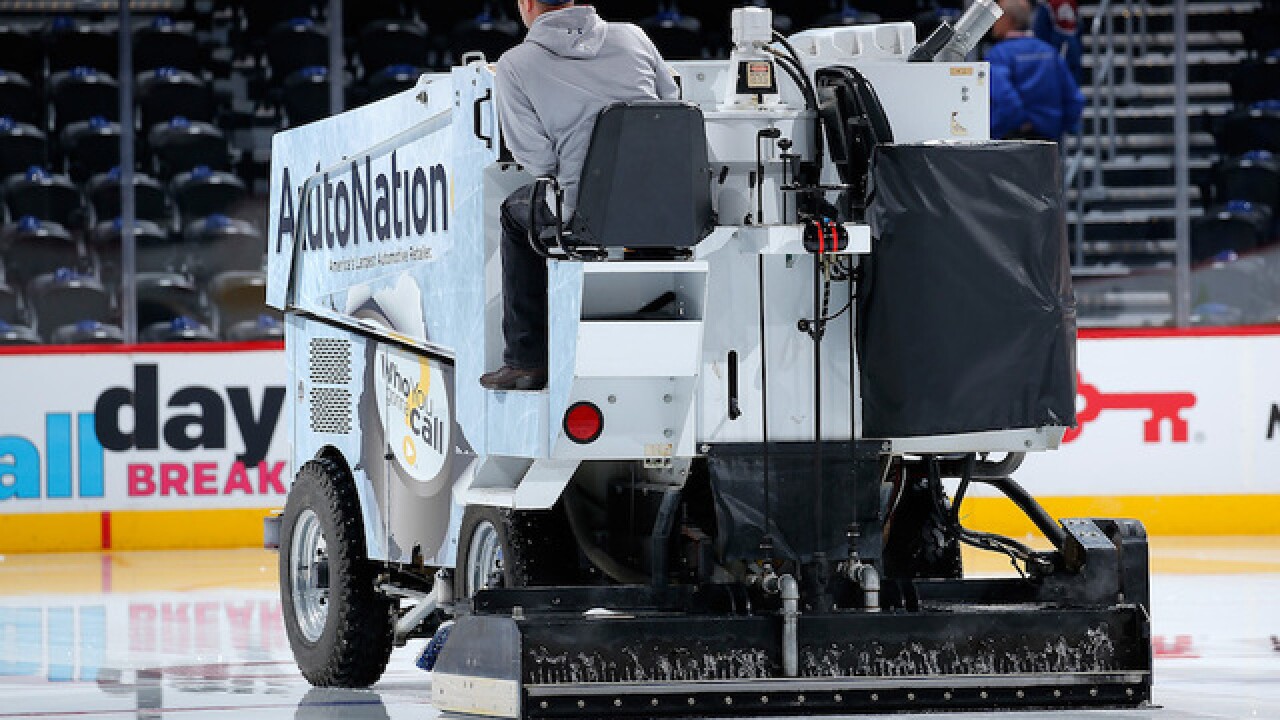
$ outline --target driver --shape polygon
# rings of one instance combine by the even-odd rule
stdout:
[[[517,0],[520,16],[529,31],[524,41],[499,58],[496,76],[496,102],[505,141],[515,160],[534,176],[555,176],[564,192],[564,214],[567,221],[576,206],[579,179],[598,113],[613,102],[678,98],[679,89],[652,41],[636,25],[603,21],[592,6],[574,4],[573,0]],[[528,246],[530,203],[537,202],[537,222],[545,228],[553,222],[545,198],[532,199],[532,184],[516,189],[501,207],[504,356],[502,368],[482,375],[479,382],[486,388],[502,390],[538,390],[545,387],[547,376],[547,274],[545,261]]]

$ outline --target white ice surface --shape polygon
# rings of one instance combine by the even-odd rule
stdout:
[[[269,589],[239,590],[218,587],[215,578],[201,588],[187,592],[7,595],[0,587],[0,718],[73,718],[83,720],[134,718],[244,718],[429,719],[440,716],[430,705],[430,680],[412,664],[422,640],[396,651],[382,681],[369,691],[312,689],[296,670],[281,626],[279,597]],[[1100,720],[1280,719],[1280,655],[1272,636],[1280,636],[1280,575],[1172,575],[1153,577],[1154,634],[1157,640],[1155,698],[1159,706],[1134,710],[1000,713],[1010,720],[1093,718]],[[941,715],[956,720],[990,718],[991,712]]]

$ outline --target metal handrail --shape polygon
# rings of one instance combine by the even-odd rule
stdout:
[[[1076,191],[1075,201],[1076,219],[1073,263],[1077,268],[1083,265],[1084,224],[1083,219],[1085,202],[1106,199],[1106,190],[1103,174],[1103,162],[1115,158],[1117,146],[1116,111],[1117,84],[1115,74],[1116,66],[1115,29],[1112,14],[1113,0],[1101,0],[1089,29],[1092,95],[1089,106],[1094,110],[1092,126],[1091,183],[1086,189],[1083,179],[1087,148],[1083,121],[1075,134],[1076,148],[1065,169],[1064,188],[1074,187]],[[1126,41],[1124,54],[1125,90],[1131,93],[1134,86],[1135,38],[1141,43],[1141,54],[1145,54],[1147,46],[1148,10],[1147,0],[1124,0]],[[1105,106],[1107,141],[1105,151],[1103,144],[1103,118],[1099,110]],[[1135,18],[1140,29],[1135,33]],[[1105,53],[1102,41],[1105,36]]]

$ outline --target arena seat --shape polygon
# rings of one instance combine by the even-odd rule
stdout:
[[[830,11],[826,14],[821,16],[814,22],[817,27],[833,27],[855,25],[872,24],[881,22],[881,16],[877,13],[860,10],[852,5],[846,0],[838,0],[830,5]]]
[[[187,224],[183,233],[192,272],[199,280],[206,281],[222,273],[235,270],[250,271],[262,271],[265,259],[265,241],[260,233],[251,223],[223,215],[215,214]]]
[[[133,31],[133,64],[135,72],[144,72],[163,67],[171,67],[194,73],[201,71],[201,50],[199,41],[189,23],[176,23],[170,16],[161,15],[152,19],[150,23]]]
[[[121,216],[121,170],[116,166],[108,171],[91,177],[85,186],[85,190],[93,215],[94,222],[97,223]],[[135,217],[141,220],[147,220],[166,227],[171,223],[172,213],[167,194],[160,182],[146,173],[134,172]]]
[[[11,324],[28,325],[29,319],[23,299],[16,289],[5,283],[0,282],[0,321]]]
[[[24,173],[11,176],[3,183],[5,202],[11,218],[30,216],[40,220],[53,222],[67,228],[78,227],[84,220],[83,204],[80,192],[67,176],[54,175],[40,167],[31,167]]]
[[[658,11],[653,15],[642,19],[638,24],[649,36],[665,59],[678,60],[702,59],[704,44],[701,22],[694,16],[682,14],[673,0],[669,3],[660,3]]]
[[[167,180],[180,173],[201,165],[221,170],[229,169],[230,161],[227,140],[220,129],[206,122],[193,121],[178,115],[167,122],[152,127],[148,134],[148,143],[152,152],[157,175],[163,180]]]
[[[144,220],[137,220],[134,225],[135,255],[135,267],[138,273],[161,273],[180,272],[184,263],[181,245],[163,228],[155,223]],[[121,275],[121,242],[123,221],[119,218],[97,223],[89,235],[88,245],[90,253],[95,257],[105,284],[113,290],[119,286]]]
[[[1276,50],[1280,48],[1280,6],[1258,8],[1253,14],[1240,16],[1240,28],[1244,46],[1249,55],[1256,59],[1265,58]]]
[[[225,340],[242,342],[247,341],[284,341],[284,325],[275,317],[268,314],[261,314],[255,319],[238,322],[223,331],[222,335]]]
[[[373,76],[385,68],[396,65],[424,67],[428,65],[429,46],[427,26],[417,21],[394,18],[387,18],[373,21],[361,30],[356,47],[365,78]]]
[[[117,81],[106,72],[89,67],[76,67],[51,76],[51,94],[53,109],[53,128],[56,133],[61,133],[62,129],[75,122],[99,116],[115,121],[119,119],[119,91]]]
[[[390,65],[367,78],[363,89],[364,93],[363,102],[371,102],[379,100],[414,86],[421,74],[426,71],[422,68],[408,65]]]
[[[364,0],[358,3],[344,3],[342,20],[344,36],[348,38],[356,38],[370,25],[386,21],[408,21],[414,24],[412,9],[402,0]]]
[[[1256,103],[1247,108],[1234,111],[1227,116],[1215,134],[1218,148],[1223,155],[1240,155],[1252,150],[1260,149],[1280,154],[1280,100],[1269,100]]]
[[[169,323],[180,317],[198,318],[204,316],[198,289],[188,277],[177,273],[139,273],[137,277],[136,295],[137,299],[137,322],[139,328],[146,328],[157,323]]]
[[[212,91],[200,78],[190,72],[169,66],[164,66],[138,74],[136,80],[136,87],[140,126],[146,129],[168,121],[177,115],[191,120],[208,122],[214,120],[215,104]]]
[[[40,275],[30,281],[27,295],[36,319],[36,331],[48,341],[52,341],[54,331],[66,325],[84,321],[107,322],[113,320],[114,315],[108,292],[97,279],[69,268],[59,268],[53,272]]]
[[[165,322],[158,322],[150,324],[144,327],[139,336],[141,342],[207,342],[217,340],[216,335],[204,324],[194,317],[188,316],[181,316]]]
[[[1280,160],[1275,154],[1262,150],[1255,150],[1242,155],[1226,159],[1219,168],[1217,180],[1219,197],[1225,200],[1242,200],[1265,205],[1274,213],[1280,209]]]
[[[10,116],[1,116],[0,121],[0,180],[16,173],[20,173],[33,166],[44,167],[48,160],[48,146],[46,134],[32,124],[21,122]]]
[[[17,222],[6,226],[3,233],[5,277],[8,282],[23,288],[28,281],[42,274],[52,272],[62,267],[79,268],[86,264],[78,244],[69,232],[60,224],[42,221],[33,217],[23,217]]]
[[[106,172],[119,165],[119,145],[121,137],[121,126],[98,115],[86,120],[72,123],[65,127],[61,136],[61,148],[66,158],[68,174],[74,182],[83,182],[94,175]]]
[[[207,292],[213,312],[214,326],[220,335],[229,339],[228,334],[232,327],[246,323],[256,323],[262,314],[280,320],[280,312],[266,306],[266,275],[259,271],[229,271],[218,274],[210,280]]]
[[[1280,288],[1276,287],[1265,266],[1255,258],[1244,258],[1231,261],[1213,263],[1207,267],[1196,269],[1192,276],[1192,305],[1201,311],[1202,319],[1210,322],[1215,318],[1232,318],[1235,323],[1272,323],[1280,321]]]
[[[1245,107],[1267,100],[1280,99],[1280,59],[1268,59],[1258,62],[1243,63],[1232,72],[1229,81],[1233,102],[1239,107]]]
[[[38,345],[43,343],[37,334],[31,329],[25,326],[12,324],[0,320],[0,345],[6,346],[25,345]]]
[[[0,69],[18,73],[23,76],[35,86],[41,85],[44,72],[44,47],[42,38],[37,34],[33,34],[26,29],[15,25],[0,25]]]
[[[477,51],[482,52],[488,61],[496,61],[502,53],[519,43],[523,33],[519,22],[512,19],[507,14],[502,4],[493,2],[485,2],[479,13],[462,21],[455,26],[449,36],[450,49],[453,55],[453,62],[460,62],[462,55],[467,52]]]
[[[273,80],[278,83],[302,68],[313,66],[327,66],[329,58],[327,31],[310,18],[296,17],[276,24],[272,29],[268,38],[267,55]]]
[[[57,328],[52,332],[51,341],[54,345],[84,344],[119,344],[124,342],[123,332],[119,326],[92,320],[85,320]]]
[[[45,113],[36,88],[29,79],[15,72],[0,69],[0,113],[17,121],[43,127],[44,125]]]
[[[111,25],[84,22],[66,15],[55,17],[49,24],[46,35],[46,43],[49,71],[53,75],[79,67],[95,68],[112,75],[116,72],[119,54],[116,28]]]
[[[1273,216],[1269,208],[1244,201],[1233,201],[1212,207],[1204,216],[1193,219],[1191,225],[1191,251],[1193,264],[1227,256],[1236,255],[1254,250],[1264,243],[1270,231]]]
[[[171,193],[179,211],[180,221],[184,224],[209,215],[218,214],[231,215],[247,197],[247,187],[234,173],[215,171],[206,166],[198,166],[189,171],[176,175],[171,183]]]
[[[329,116],[330,91],[328,77],[328,69],[320,64],[302,68],[292,73],[285,79],[283,89],[283,104],[287,127],[294,127],[318,120]]]

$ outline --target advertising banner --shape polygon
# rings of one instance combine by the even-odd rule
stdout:
[[[125,352],[123,348],[87,353],[5,354],[0,379],[0,393],[8,408],[0,419],[0,524],[6,516],[35,513],[65,513],[134,510],[188,510],[282,506],[289,481],[287,435],[281,427],[286,418],[285,362],[278,344],[261,344],[255,349],[225,345],[196,346],[173,352]]]
[[[1079,385],[1077,399],[1078,428],[1068,433],[1061,450],[1028,456],[1017,477],[1035,495],[1063,496],[1280,495],[1280,341],[1280,332],[1242,330],[1237,334],[1144,336],[1140,334],[1100,333],[1082,338],[1078,346]]]

